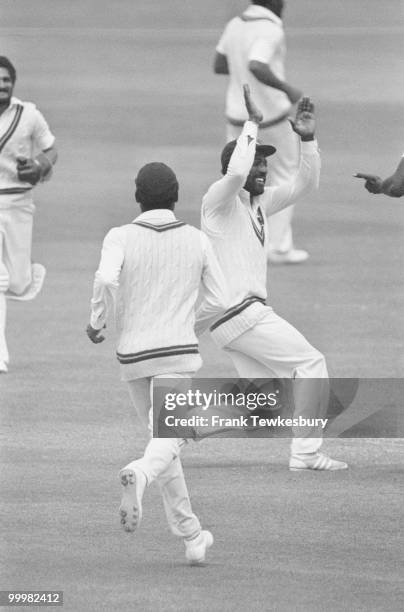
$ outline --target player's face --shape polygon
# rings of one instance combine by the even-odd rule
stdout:
[[[265,157],[258,155],[254,158],[254,162],[246,181],[244,187],[252,196],[256,196],[260,195],[264,192],[266,179],[267,175],[267,162]]]
[[[12,95],[14,86],[11,78],[9,73],[7,69],[3,67],[0,67],[0,104],[9,103]]]

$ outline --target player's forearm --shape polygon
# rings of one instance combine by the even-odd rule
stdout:
[[[215,58],[214,59],[213,70],[215,74],[228,75],[229,73],[229,69],[226,55],[216,52]]]
[[[210,187],[203,200],[203,210],[208,214],[214,211],[226,214],[234,205],[235,199],[241,189],[244,185],[254,160],[258,127],[256,123],[252,121],[246,121],[243,128],[242,132],[237,140],[237,144],[230,159],[225,176]]]
[[[382,193],[383,193],[392,197],[400,197],[404,195],[404,155],[394,173],[394,174],[383,181],[381,189]]]
[[[250,171],[254,161],[258,129],[258,125],[255,121],[247,120],[244,125],[241,133],[237,140],[237,143],[229,162],[226,175],[232,177],[238,177],[243,181],[242,185],[243,185]]]
[[[269,66],[261,62],[255,60],[249,61],[249,68],[251,72],[255,77],[259,81],[264,84],[275,89],[279,90],[283,92],[290,98],[292,91],[294,88],[285,81],[278,78],[274,73]]]
[[[117,288],[114,286],[104,282],[97,272],[94,281],[91,303],[90,325],[95,329],[100,329],[104,326],[111,311],[114,311],[115,307],[116,292]]]
[[[45,181],[50,179],[52,175],[52,170],[57,160],[57,151],[54,146],[42,152],[35,157],[34,161],[38,166],[40,170],[41,176],[41,181]]]
[[[301,154],[299,167],[297,173],[291,182],[284,183],[271,189],[272,193],[272,199],[270,205],[266,207],[267,215],[271,215],[289,206],[294,204],[309,193],[317,189],[319,185],[321,165],[321,160],[316,139],[308,142],[301,142]]]

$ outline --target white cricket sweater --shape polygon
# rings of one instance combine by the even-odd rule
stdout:
[[[110,311],[115,307],[116,321],[119,336],[116,354],[121,365],[121,379],[125,380],[177,372],[195,372],[202,364],[194,331],[195,309],[200,282],[204,290],[204,313],[213,316],[223,311],[230,305],[224,290],[224,281],[208,239],[201,231],[177,220],[172,211],[155,209],[141,214],[130,224],[111,229],[104,239],[100,263],[95,276],[91,312],[91,325],[98,330],[102,328]]]
[[[203,198],[201,227],[210,240],[227,282],[230,300],[232,305],[228,311],[211,325],[212,337],[219,346],[224,346],[255,325],[266,313],[267,290],[266,286],[267,274],[266,244],[267,238],[267,217],[292,204],[310,190],[318,186],[320,169],[320,157],[316,141],[301,142],[301,157],[298,171],[292,181],[273,187],[266,187],[264,193],[251,200],[250,195],[243,187],[254,160],[256,147],[257,127],[255,123],[247,121],[239,138],[228,167],[227,174],[211,186]]]

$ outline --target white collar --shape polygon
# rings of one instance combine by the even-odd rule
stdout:
[[[278,25],[282,26],[282,21],[274,12],[267,8],[259,5],[252,4],[244,11],[243,16],[247,16],[245,17],[255,19],[263,18],[267,17],[269,19],[273,21]]]
[[[12,95],[11,99],[9,107],[11,107],[10,108],[19,104],[20,105],[22,105],[23,104],[21,100],[13,96]]]
[[[175,216],[173,211],[168,209],[151,209],[140,214],[139,216],[135,218],[135,221],[164,222],[171,222],[177,220]]]

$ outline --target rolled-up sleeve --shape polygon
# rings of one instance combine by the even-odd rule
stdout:
[[[33,143],[36,150],[44,151],[54,146],[55,142],[55,138],[50,129],[44,117],[40,111],[34,106],[34,120],[32,136]]]

